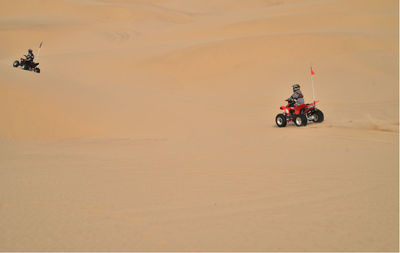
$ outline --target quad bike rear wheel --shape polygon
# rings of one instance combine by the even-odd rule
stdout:
[[[317,123],[321,123],[324,119],[324,114],[319,110],[317,108],[313,114],[313,121]]]
[[[294,121],[295,125],[299,127],[302,126],[306,126],[307,124],[307,119],[305,115],[301,114],[300,115],[296,115],[294,119]]]
[[[13,67],[17,67],[21,65],[20,64],[18,60],[16,60],[15,62],[14,60]]]
[[[287,125],[287,121],[286,116],[282,114],[278,114],[276,117],[276,123],[278,127],[285,127]]]

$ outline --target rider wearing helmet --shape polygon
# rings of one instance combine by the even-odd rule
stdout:
[[[34,57],[34,55],[32,49],[29,49],[28,51],[28,55],[25,55],[27,63],[28,62],[29,62],[33,63]]]
[[[287,99],[290,100],[294,100],[295,102],[295,106],[297,106],[303,104],[304,104],[304,98],[302,93],[300,89],[300,85],[299,84],[295,84],[291,87],[293,87],[293,92],[294,92],[290,98]]]

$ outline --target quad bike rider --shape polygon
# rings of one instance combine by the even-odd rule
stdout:
[[[295,84],[292,86],[293,90],[293,94],[285,101],[288,101],[292,108],[299,105],[304,104],[304,97],[300,89],[300,85],[299,84]],[[294,110],[290,110],[291,113],[294,113]]]
[[[324,118],[323,112],[316,108],[316,103],[320,101],[315,101],[310,104],[304,104],[304,97],[300,89],[300,84],[296,84],[292,86],[293,88],[293,95],[287,99],[288,103],[286,106],[281,106],[280,109],[286,113],[276,115],[276,123],[278,127],[286,127],[287,123],[293,121],[296,126],[306,126],[308,121],[312,121],[318,123],[323,122]]]
[[[291,100],[295,101],[295,106],[297,106],[303,104],[304,104],[304,97],[300,89],[300,85],[299,84],[295,84],[291,87],[293,87],[293,94],[287,100],[287,101]]]
[[[40,63],[35,63],[33,62],[34,58],[34,55],[32,49],[29,49],[27,55],[23,55],[25,56],[25,58],[21,58],[20,61],[16,60],[13,64],[14,68],[15,67],[21,66],[24,70],[28,70],[32,71],[32,70],[37,73],[40,73],[40,69],[37,67],[39,64]]]
[[[33,63],[34,57],[34,55],[32,49],[28,49],[28,55],[24,55],[26,58],[26,63],[29,64]]]

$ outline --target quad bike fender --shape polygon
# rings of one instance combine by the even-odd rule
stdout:
[[[299,105],[295,107],[294,108],[295,114],[300,114],[302,109],[303,109],[308,105],[304,104],[300,104],[302,105]]]
[[[280,109],[285,111],[288,115],[293,110],[296,115],[298,115],[305,111],[307,111],[313,107],[315,107],[316,103],[320,102],[318,101],[314,101],[313,103],[309,104],[302,104],[294,107],[286,106],[280,106]]]
[[[285,106],[281,106],[280,109],[284,111],[286,114],[290,114],[290,109],[292,108]]]

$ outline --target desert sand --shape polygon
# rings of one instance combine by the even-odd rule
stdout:
[[[103,0],[21,0],[0,2],[0,251],[398,251],[399,172],[398,1],[393,0]],[[291,124],[284,128],[275,127],[275,117],[291,92],[291,84],[300,83],[307,103],[312,101],[310,64],[315,72],[315,95],[325,116],[324,123],[297,127]],[[36,54],[41,40],[43,44],[39,58],[41,74],[13,68],[11,63],[32,48]]]

